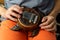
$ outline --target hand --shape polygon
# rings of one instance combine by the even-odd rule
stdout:
[[[19,7],[18,5],[14,5],[12,6],[6,11],[5,18],[7,18],[14,21],[17,21],[17,18],[19,18],[22,16],[19,14],[22,14],[22,7]],[[13,15],[14,17],[12,17]],[[15,16],[16,18],[14,18]],[[15,12],[14,13],[14,11],[15,11]],[[17,13],[16,14],[16,12],[17,12]]]
[[[42,27],[40,28],[48,31],[56,31],[56,25],[55,18],[52,16],[45,16],[44,18],[43,16],[42,22],[43,23],[38,26]]]

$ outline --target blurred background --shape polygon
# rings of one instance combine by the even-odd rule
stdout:
[[[60,13],[59,13],[56,18],[57,28],[56,34],[57,36],[57,40],[60,40]]]

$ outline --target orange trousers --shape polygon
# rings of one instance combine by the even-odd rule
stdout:
[[[15,26],[17,24],[15,22],[8,20],[6,20],[1,23],[0,32],[0,40],[56,40],[56,38],[55,33],[49,32],[45,30],[41,30],[40,28],[40,30],[38,34],[39,35],[34,36],[36,37],[30,37],[26,35],[30,35],[28,34],[27,34],[23,31],[14,31],[10,30],[9,26],[10,27]]]

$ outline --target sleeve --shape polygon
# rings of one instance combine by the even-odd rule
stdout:
[[[54,0],[45,0],[40,4],[38,5],[38,9],[43,13],[46,15],[47,15],[51,12],[54,7],[54,3],[55,4]]]
[[[46,15],[49,14],[49,11],[50,13],[53,8],[55,3],[54,4],[54,0],[29,0],[27,1],[26,1],[21,5],[24,6],[31,8],[37,7],[38,9]]]
[[[4,2],[6,8],[8,8],[12,6],[13,5],[18,4],[18,5],[24,0],[17,0],[19,1],[15,0],[4,0],[5,4]]]
[[[48,15],[51,11],[53,9],[55,3],[54,3],[54,0],[25,0],[25,1],[24,0],[18,0],[18,1],[17,0],[5,0],[5,6],[7,8],[11,7],[12,5],[14,5],[14,4],[18,4],[18,5],[22,3],[22,6],[26,6],[31,8],[33,8],[33,7],[38,7],[39,10],[44,13],[45,15]],[[24,1],[24,2],[23,1]],[[23,2],[23,3],[22,2]]]

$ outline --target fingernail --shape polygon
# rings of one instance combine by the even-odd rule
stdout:
[[[44,21],[43,19],[42,22]]]
[[[42,22],[45,22],[47,19],[45,16],[42,20]]]

